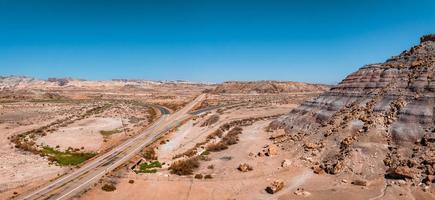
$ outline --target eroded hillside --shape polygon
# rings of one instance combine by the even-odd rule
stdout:
[[[386,193],[391,189],[403,194],[418,196],[414,192],[420,189],[433,191],[435,154],[435,129],[434,125],[435,85],[434,79],[435,65],[435,41],[433,37],[427,36],[422,38],[420,44],[380,64],[373,64],[365,66],[345,78],[340,84],[316,98],[308,101],[292,111],[287,117],[275,121],[270,124],[270,129],[285,129],[285,139],[276,140],[285,148],[293,148],[295,144],[305,150],[302,156],[315,173],[325,173],[332,174],[338,177],[345,176],[363,180],[365,185],[380,179],[385,180]],[[402,186],[397,188],[394,183],[398,183]]]

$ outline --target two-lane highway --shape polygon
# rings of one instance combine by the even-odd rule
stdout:
[[[178,126],[183,121],[193,116],[188,112],[197,105],[206,97],[203,93],[183,108],[172,114],[163,113],[162,117],[156,122],[142,133],[132,138],[108,152],[90,161],[80,168],[71,173],[67,174],[40,188],[18,197],[17,199],[24,199],[28,200],[37,199],[54,199],[58,200],[63,199],[68,199],[82,192],[93,185],[95,183],[105,174],[120,166],[142,150],[146,146],[154,142],[172,128]]]

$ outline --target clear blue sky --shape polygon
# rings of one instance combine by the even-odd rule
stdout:
[[[180,79],[185,80],[218,82],[226,80],[287,80],[326,83],[335,83],[365,64],[380,62],[418,43],[421,35],[435,32],[435,1],[384,1],[380,0],[364,1],[327,1],[219,0],[214,1],[200,0],[160,1],[60,0],[0,0],[0,75],[25,75],[39,78],[56,77],[74,77],[88,79],[130,78],[135,79],[168,80]]]

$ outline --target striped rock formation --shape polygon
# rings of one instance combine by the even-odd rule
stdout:
[[[435,117],[435,83],[434,79],[435,65],[435,35],[429,35],[421,38],[420,44],[390,59],[383,63],[366,65],[348,76],[337,85],[319,96],[304,103],[292,111],[285,117],[270,123],[270,129],[284,129],[286,134],[293,140],[302,143],[308,152],[315,151],[319,164],[313,168],[332,174],[336,174],[351,168],[352,157],[355,149],[366,149],[378,145],[382,155],[377,162],[373,160],[373,164],[385,164],[382,169],[387,176],[400,176],[395,172],[403,167],[409,168],[412,175],[411,179],[421,181],[433,178],[435,157],[435,129],[434,125]]]

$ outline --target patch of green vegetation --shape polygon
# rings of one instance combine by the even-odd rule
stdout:
[[[200,154],[204,156],[205,156],[210,154],[211,153],[207,150],[204,151]]]
[[[120,130],[116,129],[115,130],[111,130],[105,131],[107,130],[102,130],[101,129],[100,134],[106,137],[111,136],[109,135],[115,134],[120,132]]]
[[[48,156],[50,161],[54,161],[58,163],[60,166],[77,165],[91,158],[97,154],[93,153],[82,153],[67,151],[65,152],[59,151],[47,146],[44,146],[41,152],[44,156]]]
[[[139,170],[134,171],[137,173],[156,173],[157,171],[156,167],[157,168],[161,168],[162,166],[162,164],[158,161],[152,161],[154,162],[150,162],[148,163],[146,162],[139,165]]]

